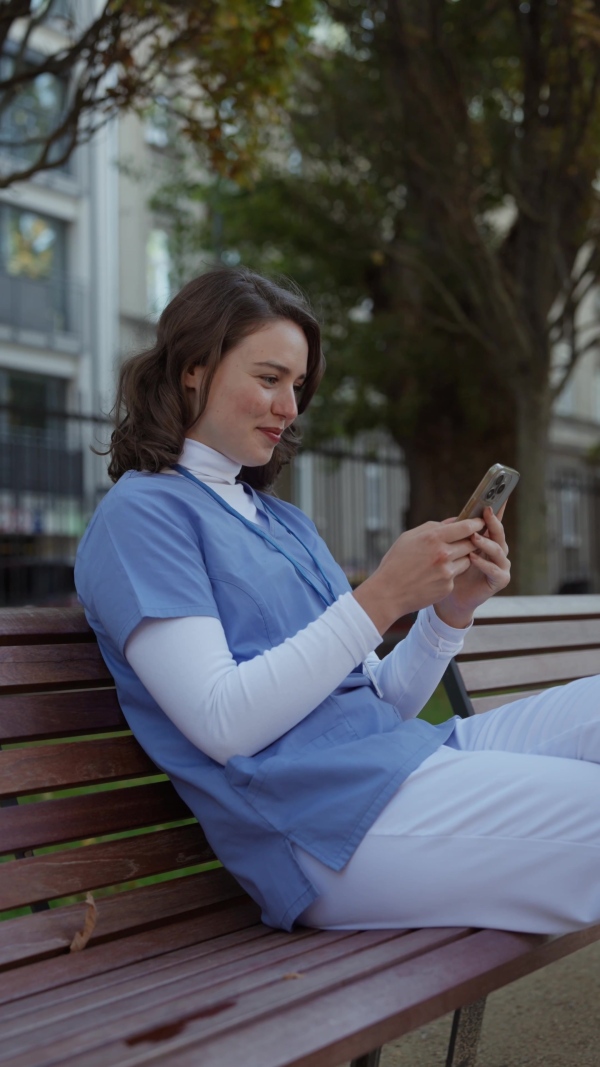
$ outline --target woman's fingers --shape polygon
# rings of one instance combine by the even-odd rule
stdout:
[[[510,562],[504,557],[504,565],[500,566],[485,556],[474,553],[470,557],[470,563],[484,575],[493,591],[496,592],[507,586],[510,580]]]
[[[484,517],[487,528],[487,540],[494,542],[500,545],[505,555],[508,555],[508,548],[505,537],[504,529],[500,517],[503,512],[505,504],[498,513],[499,514],[495,516],[490,506],[484,510]]]
[[[499,566],[505,566],[507,563],[507,556],[503,546],[490,538],[486,538],[478,534],[474,534],[471,540],[476,546],[479,552],[486,556]]]

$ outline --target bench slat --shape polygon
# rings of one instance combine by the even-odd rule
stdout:
[[[585,646],[600,647],[600,619],[573,619],[566,622],[552,622],[518,623],[511,625],[501,624],[475,625],[468,633],[460,660],[484,654],[502,655],[511,652],[525,652]]]
[[[525,697],[530,697],[539,694],[543,690],[529,690],[520,692],[498,694],[493,696],[479,697],[472,700],[473,707],[476,714],[482,713],[489,710],[492,710],[505,704],[509,704]]]
[[[169,953],[157,962],[157,969],[136,967],[133,973],[116,974],[114,983],[85,982],[79,986],[77,995],[63,1001],[58,1009],[55,1002],[42,1009],[36,997],[27,1011],[10,1017],[2,1028],[2,1045],[0,1060],[43,1042],[45,1047],[54,1042],[53,1055],[60,1061],[62,1040],[84,1030],[92,1031],[98,1028],[99,1012],[108,1012],[111,1022],[111,1034],[117,1035],[120,1021],[124,1034],[130,1029],[129,1017],[141,1010],[147,1011],[179,996],[179,991],[195,994],[227,979],[241,977],[244,989],[252,987],[255,978],[280,963],[289,971],[306,970],[367,948],[406,936],[410,942],[412,935],[392,930],[362,932],[312,931],[293,937],[255,937],[249,942],[243,939],[221,939],[209,949],[204,945],[199,952]],[[438,934],[436,943],[442,943],[442,936]]]
[[[199,915],[183,912],[177,916],[169,915],[166,923],[141,932],[124,930],[125,935],[104,943],[94,943],[93,950],[72,954],[65,954],[65,941],[61,954],[35,961],[0,973],[0,1005],[11,1005],[5,1010],[9,1018],[13,1018],[16,1011],[26,1011],[29,997],[47,996],[58,1000],[78,993],[81,980],[99,980],[100,986],[111,982],[120,969],[140,965],[143,971],[177,950],[188,947],[200,952],[202,943],[233,931],[236,937],[258,936],[257,931],[275,933],[260,924],[258,907],[248,897],[242,894],[223,905],[202,911]],[[82,908],[80,926],[84,920]],[[77,924],[71,919],[73,930]]]
[[[32,692],[51,687],[80,688],[85,685],[98,686],[105,684],[113,688],[114,682],[102,658],[97,645],[87,642],[76,644],[16,645],[0,648],[0,691],[7,692],[27,691]]]
[[[0,644],[7,644],[23,639],[29,642],[41,641],[46,642],[49,636],[57,636],[62,642],[66,638],[73,640],[82,638],[91,642],[95,642],[95,637],[86,620],[82,608],[77,605],[70,608],[4,608],[0,610]]]
[[[271,1017],[259,1011],[240,1026],[233,1019],[234,1011],[223,1011],[221,1033],[209,1040],[203,1034],[202,1020],[191,1020],[174,1036],[133,1048],[120,1044],[105,1046],[106,1060],[98,1053],[66,1058],[60,1067],[100,1067],[110,1062],[130,1067],[160,1063],[161,1067],[213,1067],[244,1062],[244,1067],[328,1067],[364,1054],[463,1005],[484,997],[499,987],[573,951],[573,937],[578,948],[591,942],[587,930],[549,943],[535,936],[494,931],[481,931],[431,953],[313,997],[303,996],[298,988],[296,1001],[278,1007]],[[598,938],[598,927],[592,928],[591,941]]]
[[[0,697],[0,744],[28,740],[39,740],[84,733],[110,731],[128,727],[120,708],[115,689],[107,688],[102,690],[68,691],[60,694],[52,693],[23,694]]]
[[[570,622],[573,618],[600,617],[600,594],[585,594],[583,595],[555,595],[517,596],[503,595],[494,597],[485,602],[475,611],[476,625],[485,625],[496,622],[562,620]]]
[[[44,900],[50,900],[132,881],[152,875],[192,866],[212,860],[214,856],[198,824],[145,833],[132,837],[13,860],[0,864],[0,911]]]
[[[0,824],[0,854],[4,854],[91,837],[189,818],[190,812],[169,781],[45,801],[41,803],[17,805],[3,809]]]
[[[126,1062],[132,1054],[135,1060],[140,1046],[157,1045],[151,1037],[146,1043],[145,1032],[159,1033],[163,1030],[177,1034],[181,1028],[180,1021],[190,1017],[201,1024],[205,1036],[223,1030],[223,1016],[232,1013],[235,1027],[265,1005],[270,1014],[278,1006],[353,980],[437,949],[464,936],[466,931],[454,929],[432,929],[403,934],[393,931],[372,931],[357,933],[354,939],[337,940],[326,943],[313,942],[309,950],[301,943],[298,955],[291,951],[292,966],[280,950],[268,950],[253,959],[253,966],[246,970],[231,964],[195,975],[188,967],[183,977],[153,990],[147,989],[115,1004],[111,1017],[109,1049],[120,1048]],[[89,1005],[89,1014],[61,1020],[62,1026],[52,1028],[49,1035],[34,1032],[29,1039],[38,1041],[30,1062],[61,1063],[71,1058],[92,1055],[108,1042],[106,1029],[95,1021],[93,1000]],[[302,980],[285,979],[289,971],[302,974]],[[25,1051],[17,1062],[24,1067],[29,1061]],[[104,1063],[116,1062],[109,1052]]]
[[[332,941],[353,936],[354,931],[323,931],[306,928],[295,930],[291,938],[287,932],[275,930],[259,923],[222,935],[214,936],[206,930],[205,916],[201,919],[188,919],[189,924],[197,926],[197,939],[170,947],[166,935],[173,931],[177,943],[179,939],[179,924],[175,922],[151,932],[153,955],[148,958],[139,957],[133,961],[119,959],[112,969],[114,973],[110,974],[103,970],[82,971],[74,976],[64,970],[53,987],[26,997],[20,1002],[13,1002],[10,1008],[0,1009],[2,1035],[16,1033],[27,1028],[29,1018],[36,1026],[40,1020],[52,1021],[59,1013],[75,1011],[82,997],[90,997],[97,993],[100,998],[108,997],[115,984],[149,981],[151,975],[167,972],[174,973],[174,969],[191,961],[197,961],[199,967],[211,968],[234,959],[245,959],[263,951],[265,947],[271,948],[291,943],[304,943],[324,937]],[[135,940],[140,946],[149,935],[146,931],[124,941],[112,942],[108,945],[97,945],[87,958],[99,957],[109,948],[119,948]],[[66,959],[57,957],[54,961],[45,961],[45,966],[54,966],[58,971]],[[37,963],[19,971],[19,980],[37,968]],[[75,962],[78,958],[70,954],[69,961]]]
[[[188,915],[198,914],[203,907],[240,897],[244,892],[230,874],[223,869],[216,869],[132,890],[123,891],[97,900],[99,912],[98,922],[86,949],[124,934],[134,933]],[[82,928],[86,907],[80,903],[0,922],[0,967],[19,967],[24,963],[59,954],[67,950],[76,932]],[[258,907],[253,905],[257,922],[260,916]]]
[[[544,686],[592,675],[600,671],[600,653],[598,649],[564,652],[471,661],[461,663],[461,673],[469,692],[486,691],[503,688],[507,689],[522,686]]]
[[[42,747],[31,746],[0,752],[0,796],[4,797],[36,793],[69,787],[134,777],[154,775],[160,773],[132,736],[53,745]]]

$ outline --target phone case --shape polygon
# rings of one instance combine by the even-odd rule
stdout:
[[[495,515],[518,483],[520,476],[516,470],[501,464],[495,464],[488,471],[477,487],[473,494],[458,516],[458,520],[476,517],[482,517],[484,508],[491,506]]]

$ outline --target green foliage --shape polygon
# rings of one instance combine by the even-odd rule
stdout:
[[[326,19],[296,78],[294,104],[286,122],[275,130],[258,179],[245,187],[222,180],[193,190],[175,182],[171,207],[190,196],[205,199],[209,221],[192,226],[196,241],[229,262],[242,261],[271,273],[289,273],[305,287],[324,319],[328,372],[318,405],[311,409],[310,434],[321,437],[377,425],[387,427],[405,451],[411,476],[412,521],[419,521],[453,505],[445,489],[452,482],[455,496],[466,496],[487,465],[500,459],[522,470],[513,552],[531,579],[526,591],[545,591],[543,458],[552,403],[583,353],[600,340],[598,326],[582,335],[577,309],[597,277],[600,262],[597,175],[600,165],[600,0],[533,0],[519,5],[503,0],[332,0],[322,6]],[[552,351],[559,344],[564,366],[557,382],[551,378]]]
[[[314,0],[236,0],[235,5],[225,0],[107,0],[91,23],[51,22],[61,12],[57,0],[34,6],[30,0],[5,0],[0,17],[0,145],[27,159],[0,176],[0,188],[32,175],[35,171],[64,163],[77,144],[89,139],[108,118],[127,108],[145,116],[159,107],[167,117],[167,127],[203,149],[213,169],[240,180],[252,168],[265,128],[285,101],[298,59],[307,42],[314,11]],[[67,88],[50,125],[30,122],[25,139],[11,120],[11,109],[18,107],[42,76]],[[68,43],[40,55],[30,45],[44,24],[64,30]]]

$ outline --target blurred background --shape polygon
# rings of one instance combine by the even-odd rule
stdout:
[[[337,0],[179,0],[4,0],[0,12],[0,606],[70,603],[76,545],[94,508],[109,487],[105,458],[90,450],[106,448],[116,375],[121,360],[151,343],[158,314],[181,284],[219,260],[294,278],[307,293],[323,321],[328,373],[304,422],[304,451],[283,475],[277,491],[309,513],[354,584],[370,573],[392,540],[407,526],[457,513],[489,465],[499,461],[520,469],[523,478],[505,516],[515,569],[510,593],[600,592],[600,4],[593,0]]]

